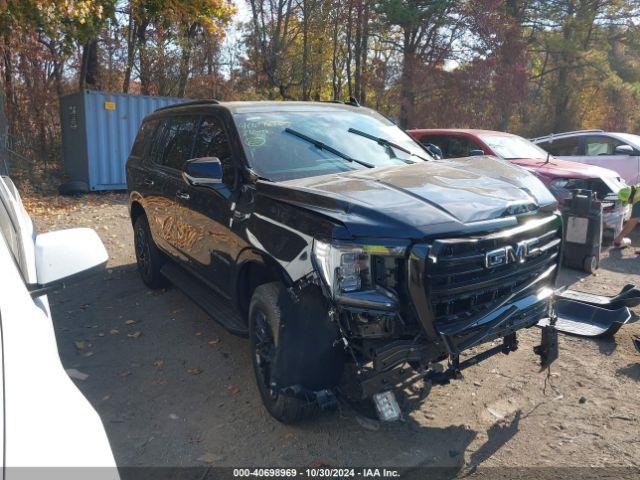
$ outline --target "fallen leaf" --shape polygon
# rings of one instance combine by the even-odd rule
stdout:
[[[171,311],[170,310],[170,315],[177,315],[183,312],[183,309],[177,308],[179,309],[175,309]]]
[[[120,373],[119,376],[124,378],[125,377],[129,376],[133,373],[130,371],[124,371]]]
[[[74,346],[75,344],[76,349],[81,351],[86,349],[87,347],[87,343],[84,341],[83,341],[78,340],[74,341]]]
[[[115,329],[111,329],[110,332],[111,335],[115,335],[119,334],[119,330]]]
[[[70,378],[82,381],[86,380],[89,376],[88,374],[81,372],[76,369],[72,368],[68,369],[66,369],[66,372]]]
[[[213,339],[215,340],[210,340],[208,341],[208,345],[213,346],[217,345],[220,341],[219,339]]]
[[[179,418],[176,414],[172,413],[170,415],[169,413],[169,418],[171,418],[173,420],[178,420]]]
[[[128,333],[127,336],[131,338],[136,338],[136,339],[143,333],[140,331],[134,331],[136,332]]]
[[[194,367],[187,370],[188,373],[192,375],[198,375],[202,373],[204,371],[198,367]]]
[[[202,336],[203,334],[203,332],[196,332],[196,334],[194,335],[198,336]]]
[[[238,387],[232,384],[229,384],[227,387],[228,391],[233,395],[237,395],[240,391]]]
[[[133,320],[129,320],[125,321],[125,324],[127,325],[131,325],[135,323],[135,321]]]
[[[153,366],[159,369],[162,369],[164,366],[164,360],[159,359],[159,360],[154,361],[153,365],[155,365]]]

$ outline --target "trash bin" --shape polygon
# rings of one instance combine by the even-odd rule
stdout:
[[[571,268],[579,269],[592,274],[599,266],[602,241],[603,225],[603,211],[601,202],[597,198],[596,193],[588,190],[574,190],[570,199],[566,200],[562,211],[564,223],[564,235],[563,264]]]

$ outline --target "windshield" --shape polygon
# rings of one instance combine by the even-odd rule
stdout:
[[[620,138],[620,140],[628,142],[630,145],[636,148],[640,148],[640,136],[632,134],[622,133],[616,133],[616,136]]]
[[[500,157],[504,159],[540,159],[547,158],[547,153],[539,147],[531,142],[521,137],[513,135],[480,135],[480,138]]]
[[[234,119],[250,166],[259,176],[275,181],[280,181],[364,169],[369,165],[376,167],[419,162],[421,158],[430,158],[423,148],[391,122],[375,112],[364,109],[358,112],[347,110],[318,110],[303,111],[281,111],[235,114]],[[375,141],[349,131],[354,129],[390,142],[394,146]]]

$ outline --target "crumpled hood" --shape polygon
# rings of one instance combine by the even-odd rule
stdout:
[[[450,160],[436,160],[409,165],[386,167],[300,179],[277,183],[258,182],[258,193],[330,216],[344,224],[353,236],[400,238],[420,238],[432,234],[467,230],[466,225],[508,217],[543,207],[554,207],[555,199],[539,180],[523,169],[493,157],[470,157]]]

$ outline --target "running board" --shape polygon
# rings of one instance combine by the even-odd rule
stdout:
[[[639,317],[625,306],[614,310],[600,307],[590,304],[562,298],[555,299],[555,311],[557,318],[554,328],[564,333],[587,337],[611,337],[624,325],[636,321]],[[543,327],[549,325],[550,320],[546,317],[537,324]]]
[[[617,310],[624,307],[632,308],[640,305],[640,291],[634,284],[626,284],[617,295],[611,296],[606,296],[590,294],[573,290],[566,290],[556,295],[556,298],[563,299],[572,300],[577,302],[584,303],[610,310]]]
[[[175,286],[181,290],[185,294],[212,318],[231,333],[244,337],[248,336],[248,331],[247,326],[237,311],[230,305],[229,301],[225,299],[214,291],[206,286],[198,279],[177,265],[172,262],[167,262],[161,269],[161,273]]]

